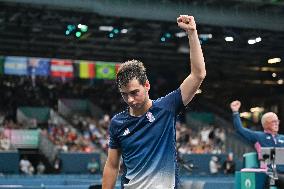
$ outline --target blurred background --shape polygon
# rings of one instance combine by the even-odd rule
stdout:
[[[264,112],[272,111],[279,115],[280,120],[284,120],[284,68],[282,62],[284,58],[284,0],[278,0],[147,0],[134,1],[128,0],[7,0],[0,0],[0,151],[0,174],[0,184],[16,184],[37,187],[48,184],[51,178],[59,185],[70,180],[68,187],[85,188],[94,182],[100,183],[101,175],[106,156],[108,132],[108,127],[111,117],[126,107],[115,85],[115,75],[120,63],[132,59],[137,59],[145,63],[151,85],[150,98],[155,99],[177,88],[190,71],[188,42],[186,33],[177,27],[176,18],[181,14],[194,15],[196,22],[199,36],[206,62],[207,76],[193,101],[189,105],[180,115],[177,124],[177,144],[182,176],[202,176],[212,178],[219,176],[228,178],[228,187],[232,187],[234,172],[242,167],[242,154],[254,150],[233,131],[229,103],[236,99],[242,102],[241,115],[245,127],[261,131],[260,118]],[[224,163],[229,157],[233,159],[235,171],[228,172]],[[217,172],[210,172],[210,161],[217,162]],[[284,124],[280,123],[280,133],[284,133]],[[30,175],[41,175],[42,180]]]

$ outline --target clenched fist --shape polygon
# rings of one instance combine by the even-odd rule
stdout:
[[[238,112],[241,106],[241,102],[237,100],[235,101],[233,101],[230,105],[232,112]]]
[[[185,15],[180,15],[177,19],[178,26],[182,29],[183,29],[188,33],[192,32],[196,30],[196,24],[193,16]]]

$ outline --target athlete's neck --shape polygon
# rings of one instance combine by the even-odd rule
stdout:
[[[137,109],[129,108],[129,114],[136,117],[139,117],[146,113],[150,108],[152,105],[152,100],[148,99],[148,100],[141,108]]]

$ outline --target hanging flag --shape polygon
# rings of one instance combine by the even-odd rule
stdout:
[[[95,76],[95,62],[91,61],[77,60],[76,62],[75,60],[74,67],[74,75],[80,78],[85,79],[93,79]]]
[[[50,72],[51,76],[56,77],[68,78],[72,78],[73,76],[73,71],[72,60],[56,59],[51,59],[50,66]]]
[[[4,73],[4,56],[0,56],[0,75],[3,75]]]
[[[27,57],[20,57],[12,56],[8,56],[5,58],[4,67],[4,73],[10,75],[27,75]]]
[[[116,78],[116,74],[115,63],[106,62],[98,61],[96,63],[96,78],[99,79],[114,79]]]
[[[28,61],[28,71],[29,75],[44,76],[48,76],[49,74],[49,65],[50,59],[44,58],[29,58]]]
[[[115,64],[115,72],[117,76],[117,74],[121,64]]]

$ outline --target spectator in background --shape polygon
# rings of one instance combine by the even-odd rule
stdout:
[[[261,152],[261,147],[279,147],[284,148],[284,135],[278,133],[279,129],[279,125],[280,121],[275,113],[271,112],[268,112],[263,115],[261,119],[261,123],[264,131],[256,131],[248,129],[243,127],[240,117],[239,110],[241,106],[241,102],[236,100],[236,101],[231,102],[230,107],[233,113],[233,121],[234,127],[239,134],[249,142],[253,145],[254,145],[258,154],[262,153]],[[281,188],[284,188],[284,170],[283,166],[277,166],[278,178],[277,186]]]
[[[29,175],[33,175],[34,173],[34,168],[30,161],[28,160],[26,156],[24,156],[22,160],[21,158],[19,165],[20,165],[20,171],[25,174]]]
[[[217,156],[212,156],[210,162],[209,161],[209,166],[210,174],[215,175],[219,173],[219,170],[221,166],[220,165],[219,160]]]
[[[261,121],[263,128],[264,131],[254,131],[243,127],[240,117],[239,110],[241,106],[241,105],[240,101],[233,101],[230,106],[233,113],[233,120],[234,126],[237,132],[244,138],[252,144],[254,145],[258,144],[260,148],[261,147],[283,147],[284,149],[284,135],[278,133],[279,129],[279,124],[280,122],[277,115],[275,113],[271,112],[266,113],[262,116]],[[255,150],[257,150],[259,154],[259,148]]]
[[[61,172],[61,168],[62,164],[61,160],[57,155],[54,161],[53,167],[55,171],[55,173],[60,173]]]
[[[211,128],[209,127],[206,127],[202,128],[201,132],[200,130],[201,141],[205,143],[205,144],[209,144],[209,135],[211,131]]]
[[[36,168],[37,172],[37,174],[44,174],[46,168],[42,161],[39,161],[39,162]]]
[[[0,132],[0,151],[3,150],[9,150],[11,145],[10,139],[9,138],[5,136],[4,129],[3,132]]]
[[[224,162],[222,166],[222,168],[224,172],[224,174],[234,174],[235,172],[235,164],[233,156],[233,154],[234,153],[230,152],[227,157],[227,158]]]
[[[96,159],[97,158],[92,158],[92,160],[87,164],[87,168],[90,173],[93,174],[99,173],[99,164]]]

